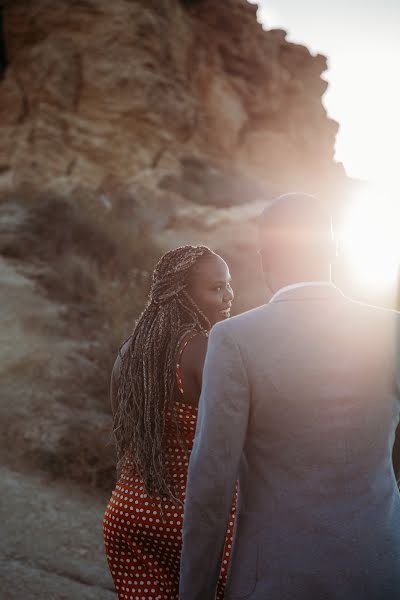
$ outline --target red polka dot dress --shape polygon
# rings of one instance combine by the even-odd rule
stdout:
[[[182,542],[183,509],[181,505],[161,497],[149,498],[145,492],[141,480],[130,471],[126,463],[106,510],[103,523],[106,553],[110,569],[118,595],[119,600],[165,600],[178,598],[180,558]],[[175,483],[176,494],[180,501],[184,502],[188,468],[188,459],[186,453],[177,440],[175,423],[172,413],[168,412],[166,416],[167,442],[167,463]],[[194,438],[197,414],[197,409],[182,402],[175,402],[175,408],[181,434],[188,449],[191,450]],[[235,508],[233,508],[225,545],[223,564],[221,569],[216,598],[220,600],[224,597],[224,591],[231,545]]]

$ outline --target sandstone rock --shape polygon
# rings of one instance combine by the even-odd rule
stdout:
[[[325,57],[312,57],[307,48],[286,42],[284,32],[277,30],[265,32],[255,20],[255,7],[242,0],[162,3],[95,0],[80,2],[37,0],[22,0],[4,7],[5,41],[9,63],[0,88],[0,114],[8,115],[1,123],[0,165],[12,171],[14,188],[22,186],[68,194],[77,189],[91,192],[101,188],[103,180],[112,177],[123,186],[144,169],[156,171],[159,156],[169,149],[176,156],[190,153],[218,158],[247,176],[260,175],[266,184],[293,187],[307,182],[308,187],[314,187],[315,171],[323,167],[325,179],[316,186],[322,191],[341,181],[342,175],[332,164],[334,128],[321,107],[321,96],[327,84],[320,76],[326,68]],[[264,154],[264,145],[250,140],[272,138],[276,129],[281,133],[274,153]]]
[[[249,131],[244,140],[237,158],[240,165],[245,164],[250,171],[260,178],[282,181],[283,179],[300,181],[301,173],[301,165],[296,163],[296,149],[284,133],[277,131],[264,131]],[[286,161],[281,159],[286,156]]]
[[[200,67],[196,75],[196,84],[201,92],[203,100],[202,108],[205,114],[202,120],[199,121],[198,126],[200,130],[204,127],[204,132],[207,131],[207,141],[215,148],[219,149],[223,155],[229,157],[233,155],[238,144],[240,133],[248,117],[241,98],[230,82],[225,79],[218,74],[215,76],[210,75],[209,69]]]

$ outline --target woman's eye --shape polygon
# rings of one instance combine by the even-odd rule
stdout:
[[[218,291],[222,291],[225,287],[227,289],[231,289],[231,285],[229,282],[225,285],[227,286],[216,286],[214,289],[214,290],[220,292]]]

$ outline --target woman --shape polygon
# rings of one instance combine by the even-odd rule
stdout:
[[[140,598],[158,600],[177,598],[178,592],[182,521],[189,453],[193,444],[208,332],[216,322],[229,317],[233,295],[228,267],[222,258],[204,246],[183,246],[165,254],[155,267],[148,303],[137,323],[132,335],[122,347],[112,372],[111,391],[115,436],[120,477],[106,510],[103,526],[107,558],[119,599]],[[217,599],[223,598],[233,521],[233,509],[226,541],[224,561],[219,583]]]

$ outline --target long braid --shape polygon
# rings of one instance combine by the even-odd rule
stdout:
[[[131,338],[128,350],[121,358],[121,366],[118,390],[118,402],[114,417],[113,430],[117,448],[118,466],[122,465],[126,459],[130,459],[143,482],[147,494],[152,497],[158,494],[173,498],[174,494],[165,460],[165,416],[173,396],[176,372],[176,355],[184,337],[189,331],[208,332],[211,324],[187,291],[188,277],[192,268],[200,258],[214,254],[207,246],[182,246],[164,254],[157,264],[153,273],[151,291],[145,308],[137,322]]]

